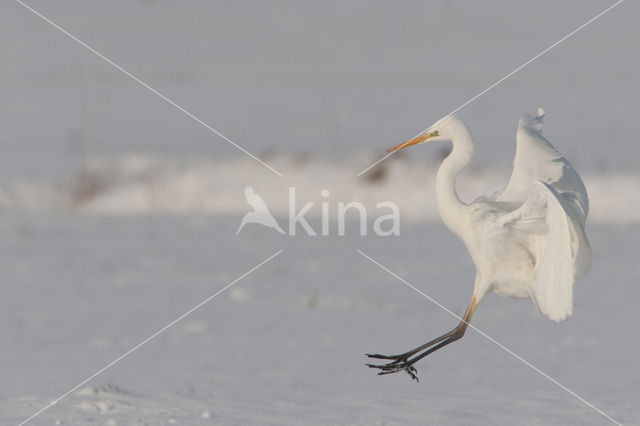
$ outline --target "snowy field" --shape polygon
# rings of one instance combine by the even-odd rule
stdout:
[[[396,352],[416,345],[454,326],[457,320],[355,252],[359,248],[459,315],[463,313],[471,291],[474,270],[462,246],[441,225],[408,225],[399,238],[293,238],[280,236],[265,228],[252,228],[235,239],[236,218],[186,217],[128,218],[33,216],[21,218],[3,216],[0,222],[4,282],[0,310],[3,355],[0,367],[3,423],[14,425],[281,248],[283,253],[34,420],[33,424],[271,424],[559,424],[607,424],[606,419],[472,330],[465,338],[419,363],[419,385],[404,374],[379,378],[364,366],[366,351]],[[637,242],[640,226],[597,226],[590,230],[596,260],[591,274],[576,286],[576,315],[568,321],[556,324],[538,315],[530,300],[510,300],[491,295],[482,303],[474,320],[476,326],[624,424],[634,424],[639,420],[640,378],[637,373],[638,285]]]
[[[35,425],[397,425],[403,424],[598,425],[612,422],[475,331],[417,364],[420,384],[403,374],[379,377],[365,366],[365,352],[398,353],[452,329],[458,320],[356,252],[360,250],[460,316],[472,292],[474,268],[464,248],[438,220],[432,182],[446,146],[430,146],[397,154],[359,178],[355,175],[384,154],[384,150],[416,134],[612,4],[612,0],[511,2],[489,1],[330,2],[112,1],[32,0],[27,3],[283,173],[280,178],[15,2],[0,2],[0,266],[3,278],[0,308],[0,424],[17,425],[276,252],[282,253],[27,423]],[[582,174],[592,203],[587,228],[594,254],[593,271],[575,286],[575,316],[559,324],[538,315],[532,301],[486,296],[471,323],[624,425],[640,424],[639,312],[640,166],[637,115],[640,94],[639,3],[628,0],[460,111],[476,139],[476,158],[458,182],[464,201],[501,189],[509,177],[518,115],[546,108],[545,134]],[[320,229],[322,201],[330,203],[329,237],[284,236],[254,224],[234,235],[248,207],[242,189],[251,185],[283,226],[287,222],[289,186],[297,188],[296,204],[315,203],[307,216],[314,229]],[[351,216],[346,237],[336,235],[336,202],[361,201],[374,221],[378,201],[394,201],[402,211],[399,237],[360,236]]]

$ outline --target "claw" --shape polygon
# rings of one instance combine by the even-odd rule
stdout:
[[[366,356],[370,358],[381,359],[391,359],[395,360],[401,358],[400,356],[396,355],[391,355],[373,354],[365,354]]]
[[[364,354],[370,358],[378,359],[393,360],[390,363],[382,365],[366,364],[372,368],[388,368],[399,364],[408,361],[407,356],[395,355],[369,354]]]
[[[383,375],[395,373],[402,371],[404,371],[413,379],[419,382],[417,375],[417,370],[409,361],[409,360],[403,357],[390,357],[376,354],[375,356],[371,356],[366,354],[372,358],[389,359],[395,360],[387,364],[377,365],[379,364],[366,364],[367,367],[372,368],[376,368],[380,370],[378,375]]]
[[[401,360],[398,360],[391,363],[385,364],[364,364],[370,368],[376,368],[384,370],[395,370],[399,368],[400,368],[401,370],[402,366],[398,364]]]
[[[417,375],[417,370],[412,366],[407,367],[409,368],[405,368],[405,370],[410,376],[410,377],[418,382],[419,382],[419,379]]]

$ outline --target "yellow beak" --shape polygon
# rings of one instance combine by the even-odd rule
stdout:
[[[430,137],[435,135],[432,133],[424,133],[410,140],[400,144],[388,149],[387,152],[391,152],[411,146],[421,143],[425,141]]]

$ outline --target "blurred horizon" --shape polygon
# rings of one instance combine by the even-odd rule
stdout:
[[[32,1],[28,4],[255,155],[307,155],[334,158],[355,157],[362,151],[374,158],[391,145],[416,134],[606,8],[612,2],[594,0],[578,3],[545,1],[513,5],[496,1],[479,3],[469,1],[403,2],[390,9],[385,2],[314,3],[276,2],[190,2],[146,1],[124,2]],[[207,158],[224,161],[244,154],[18,4],[9,1],[0,5],[0,46],[5,64],[0,70],[0,95],[3,107],[0,116],[0,177],[66,178],[94,156],[117,158],[134,153],[183,160]],[[475,166],[488,169],[508,170],[515,148],[517,117],[542,105],[547,111],[545,134],[580,172],[635,172],[640,169],[640,151],[628,142],[636,138],[632,114],[639,91],[640,57],[626,28],[633,25],[635,2],[611,11],[457,113],[468,123],[477,142]],[[411,153],[429,163],[433,151]],[[369,164],[355,164],[357,172]]]

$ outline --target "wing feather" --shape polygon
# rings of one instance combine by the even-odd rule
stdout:
[[[584,185],[580,177],[570,164],[542,134],[543,120],[545,113],[540,107],[536,116],[525,114],[520,118],[516,138],[516,153],[514,158],[512,175],[507,185],[495,200],[519,206],[525,201],[535,181],[542,181],[552,187],[560,196],[569,209],[571,214],[584,226],[588,214],[589,204],[588,196]]]
[[[502,192],[496,196],[495,201],[501,204],[510,206],[513,210],[502,218],[502,223],[516,230],[523,231],[529,235],[529,248],[535,260],[535,279],[529,284],[529,291],[538,309],[553,320],[560,321],[573,313],[573,283],[589,271],[592,258],[591,249],[584,228],[589,208],[588,196],[581,178],[569,163],[542,134],[544,111],[540,108],[536,116],[525,114],[520,118],[516,138],[516,151],[511,178]]]
[[[527,198],[522,206],[503,218],[504,225],[529,233],[530,249],[535,259],[535,279],[530,285],[529,291],[538,309],[553,320],[558,321],[565,319],[573,314],[573,283],[588,272],[591,264],[591,249],[582,224],[573,213],[569,203],[550,185],[541,181],[534,181]]]

